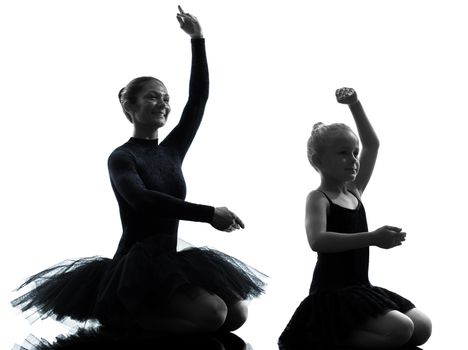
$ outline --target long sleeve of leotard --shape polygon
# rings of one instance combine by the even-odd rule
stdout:
[[[116,193],[122,197],[129,206],[138,211],[149,211],[156,217],[171,219],[176,219],[211,223],[214,212],[214,207],[191,203],[162,192],[148,189],[138,173],[135,160],[131,154],[124,150],[116,150],[110,155],[108,163],[111,180],[113,186]]]
[[[192,51],[192,57],[191,72],[189,88],[189,97],[178,124],[161,143],[161,145],[169,146],[177,150],[180,160],[184,158],[186,153],[189,148],[201,122],[204,112],[209,93],[209,77],[205,46],[205,42],[202,37],[201,39],[191,39]]]

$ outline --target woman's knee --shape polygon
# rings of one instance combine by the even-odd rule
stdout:
[[[240,300],[228,306],[228,311],[226,319],[222,329],[229,331],[233,331],[239,328],[246,322],[248,315],[248,307],[246,301]]]
[[[180,292],[171,299],[169,310],[169,314],[173,317],[178,317],[187,320],[195,325],[197,329],[203,332],[208,332],[215,331],[223,325],[226,319],[228,312],[228,308],[225,302],[218,296],[200,288],[193,287]]]
[[[411,340],[411,344],[416,346],[424,344],[430,337],[432,333],[432,323],[428,316],[419,310],[414,308],[405,313],[406,317],[407,316],[411,319],[414,325],[414,331]]]
[[[211,294],[200,301],[198,316],[198,321],[202,323],[206,326],[208,331],[214,331],[220,328],[225,322],[227,318],[228,312],[228,308],[225,302],[221,298],[214,294]]]

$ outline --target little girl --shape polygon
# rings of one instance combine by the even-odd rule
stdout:
[[[359,139],[347,125],[339,124],[325,125],[321,123],[315,124],[308,142],[308,157],[311,164],[321,175],[321,185],[308,195],[306,206],[306,232],[311,249],[319,253],[309,294],[299,306],[279,339],[280,349],[296,349],[309,348],[314,344],[325,344],[377,349],[393,348],[405,345],[414,346],[424,344],[431,335],[431,321],[408,300],[397,294],[385,289],[371,285],[368,278],[369,247],[373,246],[388,249],[401,245],[407,235],[398,227],[384,226],[374,231],[368,231],[365,212],[361,197],[371,177],[379,148],[379,141],[353,89],[343,87],[335,92],[338,102],[349,106],[355,121],[362,144],[362,150],[359,149]]]

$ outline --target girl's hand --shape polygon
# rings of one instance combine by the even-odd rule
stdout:
[[[245,226],[241,219],[235,214],[225,207],[216,207],[214,213],[213,218],[210,224],[216,229],[222,231],[231,232],[237,229],[244,228]]]
[[[183,11],[180,5],[178,7],[180,13],[176,14],[177,20],[178,20],[183,31],[190,35],[192,39],[197,38],[203,38],[203,36],[201,26],[197,18],[194,16],[190,14]]]
[[[401,228],[390,226],[384,226],[374,231],[376,239],[375,245],[379,247],[385,249],[389,249],[401,245],[404,240],[405,242],[406,233],[402,232]]]
[[[358,99],[357,94],[354,89],[350,88],[342,87],[344,88],[337,89],[335,93],[338,102],[344,104],[352,105],[358,102]]]

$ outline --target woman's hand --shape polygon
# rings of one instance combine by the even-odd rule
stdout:
[[[401,245],[404,240],[405,242],[406,233],[402,232],[401,228],[390,226],[384,226],[374,231],[375,237],[375,245],[379,247],[385,249],[389,249]]]
[[[178,6],[179,12],[176,16],[177,16],[177,20],[179,21],[181,29],[191,36],[192,39],[201,38],[203,38],[202,29],[198,20],[196,17],[190,14],[183,11],[180,5]]]
[[[218,230],[222,231],[231,232],[237,229],[245,227],[241,219],[235,214],[225,207],[216,207],[214,213],[213,218],[211,222],[211,225]]]
[[[350,105],[354,104],[358,102],[358,99],[357,94],[354,89],[345,87],[339,89],[337,89],[335,93],[338,102],[344,104]]]

